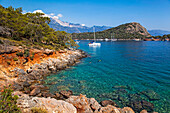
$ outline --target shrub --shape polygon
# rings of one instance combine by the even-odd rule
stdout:
[[[0,113],[21,113],[20,111],[20,107],[19,109],[16,104],[17,102],[18,96],[16,95],[12,96],[13,89],[12,91],[11,86],[10,84],[8,88],[4,87],[4,90],[1,91],[0,96]]]
[[[23,54],[22,52],[17,52],[16,54],[17,56],[21,56],[22,58]]]
[[[18,58],[16,57],[12,59],[15,61],[18,61]]]
[[[47,110],[41,107],[34,107],[31,109],[32,113],[48,113]]]
[[[7,61],[7,64],[10,65],[11,65],[11,61]]]
[[[33,60],[34,59],[34,55],[30,56],[30,59]]]
[[[29,49],[25,49],[24,52],[24,57],[29,57]]]

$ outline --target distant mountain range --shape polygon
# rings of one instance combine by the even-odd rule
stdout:
[[[153,36],[162,36],[168,34],[170,34],[170,31],[160,30],[148,30],[149,33]]]
[[[79,24],[75,24],[67,22],[64,22],[58,19],[52,19],[51,17],[51,22],[49,24],[50,27],[56,30],[63,31],[65,31],[69,33],[78,33],[89,32],[93,32],[93,27],[89,27]],[[105,26],[93,26],[95,27],[95,31],[102,31],[108,29],[113,27]]]
[[[106,30],[111,28],[113,27],[107,26],[98,26],[88,27],[80,24],[76,24],[62,21],[58,19],[52,18],[51,17],[51,22],[49,24],[50,27],[56,30],[62,31],[66,31],[68,33],[80,33],[89,32],[93,32],[93,27],[95,27],[95,30],[96,32]],[[154,36],[158,36],[158,35],[162,36],[166,34],[170,34],[170,31],[160,30],[149,30],[147,31],[151,34],[150,35]]]

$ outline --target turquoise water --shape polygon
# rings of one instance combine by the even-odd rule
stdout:
[[[45,79],[46,83],[54,83],[49,85],[51,92],[62,90],[62,89],[71,90],[76,94],[80,94],[80,93],[84,94],[88,97],[94,97],[99,102],[106,99],[112,99],[111,97],[102,95],[108,95],[121,88],[127,91],[119,94],[125,99],[123,100],[129,101],[129,94],[138,94],[143,91],[150,90],[156,93],[156,95],[161,98],[157,100],[151,100],[145,95],[140,95],[142,99],[154,104],[155,108],[154,110],[161,113],[168,113],[170,110],[169,106],[170,104],[170,42],[139,41],[139,42],[130,41],[110,42],[101,42],[102,47],[89,47],[88,45],[89,41],[81,41],[79,44],[80,48],[79,48],[89,53],[90,57],[84,59],[78,64],[64,71],[60,71],[60,72],[54,75],[49,76]],[[121,101],[118,99],[114,99],[114,100],[120,107],[127,106],[127,102]]]

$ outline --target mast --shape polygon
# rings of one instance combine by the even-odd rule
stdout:
[[[95,27],[93,27],[94,35],[94,42],[95,40]]]

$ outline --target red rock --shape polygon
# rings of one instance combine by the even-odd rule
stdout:
[[[78,112],[79,113],[93,113],[93,112],[88,102],[88,100],[86,96],[84,95],[79,94],[81,95],[79,96],[70,96],[67,100],[66,98],[66,102],[68,102],[72,104],[74,105],[72,106],[75,106]]]
[[[145,110],[143,110],[139,113],[149,113]]]
[[[31,96],[34,96],[40,93],[42,91],[38,88],[34,88],[30,93]]]
[[[70,96],[74,93],[70,90],[69,91],[63,90],[65,91],[58,92],[66,98],[70,98],[68,97]]]
[[[106,105],[111,105],[116,106],[115,102],[114,102],[111,100],[103,100],[105,101],[101,101],[100,104],[104,107],[108,106]]]
[[[133,108],[127,107],[123,107],[125,108],[121,109],[121,113],[136,113],[131,109]]]
[[[99,112],[96,113],[126,113],[124,112],[120,112],[118,108],[114,107],[115,106],[108,105],[108,106],[100,108]],[[128,113],[130,112],[125,112]]]

